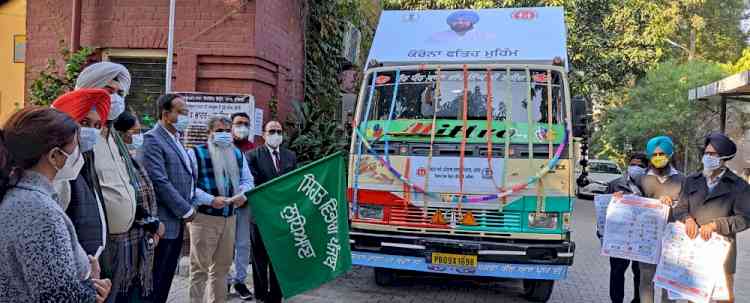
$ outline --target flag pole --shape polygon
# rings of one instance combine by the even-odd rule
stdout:
[[[168,29],[168,44],[166,64],[166,71],[165,92],[168,93],[172,91],[172,83],[173,65],[174,43],[174,24],[175,12],[176,0],[170,0],[169,22]]]

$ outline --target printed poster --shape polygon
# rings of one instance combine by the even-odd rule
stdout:
[[[196,145],[204,144],[207,140],[207,122],[212,116],[222,115],[228,118],[233,114],[239,112],[245,112],[252,120],[255,116],[255,104],[253,95],[233,94],[221,94],[194,92],[177,92],[188,105],[190,122],[186,134],[182,139],[184,144],[189,148]],[[251,123],[250,133],[254,134],[254,123]]]
[[[614,257],[653,264],[657,264],[661,250],[661,239],[667,223],[668,207],[664,205],[658,200],[645,198],[633,195],[625,195],[621,200],[615,199],[608,205],[603,242],[601,251],[604,256]]]
[[[595,209],[596,216],[597,230],[600,235],[604,234],[607,210],[610,203],[614,195],[608,194],[606,195],[595,195],[594,199]]]
[[[710,240],[705,241],[699,236],[695,239],[690,239],[685,232],[685,225],[679,222],[669,224],[664,234],[662,256],[658,265],[654,281],[655,285],[669,291],[671,297],[687,300],[697,303],[708,303],[711,299],[716,300],[728,297],[728,292],[724,272],[724,263],[731,244],[723,237],[715,233]]]

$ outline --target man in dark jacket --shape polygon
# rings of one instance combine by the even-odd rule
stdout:
[[[633,153],[629,159],[629,165],[625,175],[612,181],[608,185],[608,193],[612,194],[616,193],[642,195],[642,191],[637,184],[636,181],[645,174],[648,160],[645,154],[641,153]],[[625,274],[631,263],[631,260],[610,257],[610,290],[609,288],[610,297],[613,303],[622,303],[624,299],[625,278]],[[632,261],[632,268],[634,287],[634,297],[631,303],[640,303],[639,292],[640,272],[638,262]],[[601,231],[597,231],[597,235],[601,240],[602,236]]]
[[[703,172],[690,175],[684,181],[678,202],[673,211],[674,218],[685,223],[687,235],[693,239],[700,235],[705,240],[709,239],[714,232],[726,237],[731,241],[730,251],[724,264],[724,268],[730,294],[730,302],[734,302],[734,293],[733,286],[737,252],[736,234],[747,229],[750,222],[750,186],[743,180],[726,167],[726,162],[732,159],[737,151],[736,143],[722,133],[711,133],[704,139]]]
[[[248,159],[256,187],[259,186],[291,171],[296,168],[296,157],[293,152],[281,146],[283,139],[282,125],[277,121],[269,121],[264,128],[264,136],[265,144],[248,153]],[[271,264],[258,227],[255,223],[254,217],[251,217],[251,241],[253,265],[253,276],[255,297],[259,302],[274,303],[280,303],[282,298],[281,289]]]

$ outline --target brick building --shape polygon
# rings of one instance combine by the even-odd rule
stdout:
[[[289,101],[303,99],[304,34],[302,0],[179,0],[176,5],[175,24],[175,45],[173,90],[219,93],[234,93],[253,94],[257,106],[268,113],[268,102],[273,96],[278,98],[280,116],[290,110]],[[134,84],[126,101],[131,109],[141,116],[156,114],[155,98],[164,90],[165,71],[168,35],[169,0],[82,0],[80,45],[97,48],[96,60],[108,60],[126,65],[132,73]],[[28,29],[26,83],[30,83],[46,65],[48,58],[59,58],[60,47],[70,44],[74,1],[28,0]]]

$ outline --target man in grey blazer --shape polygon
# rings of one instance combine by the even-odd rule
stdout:
[[[165,224],[166,230],[165,235],[156,248],[153,272],[154,272],[153,291],[148,301],[161,303],[166,302],[179,259],[183,240],[183,222],[190,222],[196,214],[190,202],[194,195],[195,189],[195,174],[186,151],[180,140],[181,134],[185,132],[189,121],[187,103],[176,94],[165,94],[158,99],[160,114],[160,120],[156,127],[145,134],[144,139],[142,159],[144,166],[152,180],[156,194],[159,220]]]

